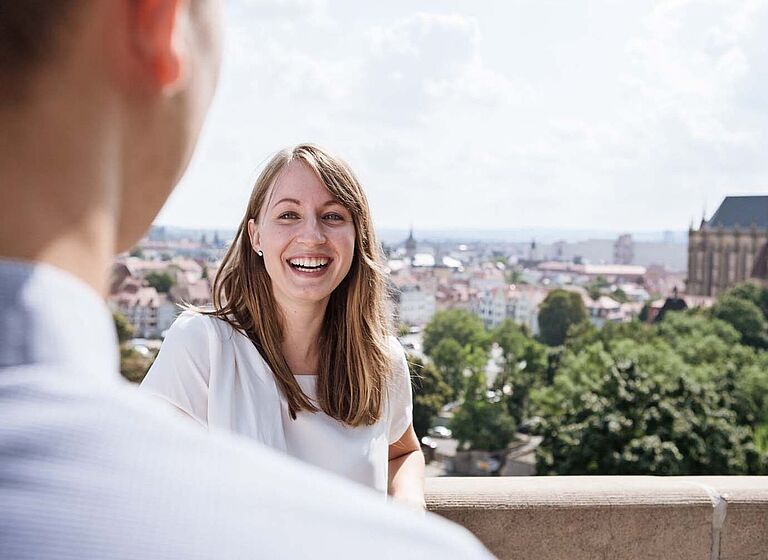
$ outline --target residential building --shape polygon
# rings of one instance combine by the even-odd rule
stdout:
[[[407,284],[399,287],[395,293],[395,308],[398,321],[409,326],[422,326],[427,324],[435,314],[436,308],[436,296],[434,291],[419,284]]]
[[[538,308],[546,295],[546,290],[533,287],[507,285],[480,292],[473,303],[472,311],[481,318],[486,328],[492,328],[497,326],[507,319],[512,319],[516,324],[525,325],[534,335],[539,333],[538,320]]]

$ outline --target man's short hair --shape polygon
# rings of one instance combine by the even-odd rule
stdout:
[[[0,102],[22,98],[29,75],[50,58],[57,49],[61,33],[65,22],[71,15],[76,5],[83,0],[0,0]]]

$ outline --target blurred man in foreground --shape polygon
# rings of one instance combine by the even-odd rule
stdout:
[[[128,387],[119,379],[116,341],[111,316],[102,299],[113,254],[131,247],[153,220],[188,163],[216,83],[219,48],[217,2],[201,0],[0,0],[0,359],[0,558],[34,559],[189,558],[387,557],[484,558],[488,553],[464,531],[436,518],[423,519],[382,502],[371,494],[238,439],[209,436]]]

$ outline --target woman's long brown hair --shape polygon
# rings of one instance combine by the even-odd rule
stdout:
[[[299,410],[319,411],[302,391],[289,368],[281,349],[283,338],[283,318],[272,293],[271,282],[262,259],[253,251],[247,228],[249,219],[259,220],[271,189],[282,170],[292,161],[301,161],[315,172],[329,191],[352,215],[356,233],[355,253],[348,274],[330,296],[319,337],[318,406],[328,415],[351,426],[371,425],[381,417],[386,380],[391,370],[390,354],[387,337],[392,331],[386,296],[386,278],[366,196],[359,182],[347,164],[316,145],[303,144],[280,152],[269,161],[255,183],[245,215],[215,277],[213,288],[213,310],[205,312],[223,320],[250,338],[272,370],[279,388],[287,401],[292,419]]]

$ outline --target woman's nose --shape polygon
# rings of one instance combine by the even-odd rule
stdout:
[[[301,230],[298,241],[307,244],[322,244],[326,242],[326,238],[322,229],[322,225],[318,219],[315,218],[306,220]]]

